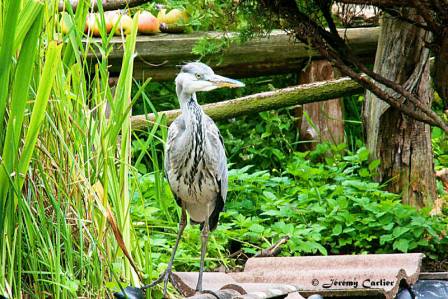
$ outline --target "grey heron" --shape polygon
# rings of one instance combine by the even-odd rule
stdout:
[[[181,113],[169,127],[165,151],[165,166],[166,176],[177,203],[182,209],[178,233],[167,268],[163,274],[152,284],[164,281],[163,295],[166,296],[168,279],[172,281],[172,267],[176,251],[187,221],[187,212],[188,212],[191,224],[200,224],[201,234],[201,245],[200,268],[196,291],[202,292],[202,279],[209,232],[214,230],[217,226],[219,215],[223,209],[226,198],[228,185],[227,170],[227,163],[223,141],[218,128],[210,117],[205,114],[197,101],[196,92],[209,91],[223,87],[245,87],[242,82],[215,74],[209,66],[199,62],[193,62],[183,65],[175,80],[176,90],[180,106]]]

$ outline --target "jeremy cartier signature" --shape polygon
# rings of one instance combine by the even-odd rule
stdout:
[[[327,282],[322,283],[321,287],[326,289],[331,288],[357,288],[361,286],[363,288],[376,288],[388,286],[393,286],[395,282],[390,280],[384,279],[372,279],[368,278],[361,281],[355,279],[351,280],[343,280],[331,279]],[[313,279],[311,283],[313,286],[317,286],[321,283],[317,279]]]

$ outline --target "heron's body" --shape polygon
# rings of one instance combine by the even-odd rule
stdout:
[[[182,114],[170,125],[165,157],[165,167],[168,181],[180,207],[184,203],[191,220],[196,223],[204,223],[208,217],[211,231],[215,228],[226,198],[227,188],[227,169],[225,152],[223,142],[218,129],[212,120],[204,113],[193,96],[182,109]]]
[[[213,70],[203,63],[193,62],[183,66],[176,78],[176,92],[180,103],[181,115],[169,126],[165,157],[165,171],[172,191],[175,196],[176,201],[182,209],[177,238],[173,248],[172,254],[165,273],[147,287],[152,286],[163,280],[164,284],[164,295],[166,295],[168,280],[172,279],[172,266],[177,248],[186,223],[186,211],[189,215],[192,223],[200,224],[201,232],[201,249],[200,270],[198,279],[197,290],[202,292],[202,280],[206,250],[208,239],[208,233],[216,228],[220,213],[223,209],[227,192],[227,164],[223,141],[218,129],[212,119],[205,114],[196,99],[196,91],[208,91],[222,87],[244,87],[241,82],[214,74]]]

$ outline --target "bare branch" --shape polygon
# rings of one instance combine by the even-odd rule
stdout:
[[[325,19],[332,34],[338,35],[338,32],[335,24],[332,17],[331,12],[331,2],[329,1],[324,1],[320,0],[316,2],[319,6],[319,7],[322,12]]]
[[[397,83],[387,79],[380,75],[370,70],[355,56],[342,38],[327,31],[300,11],[294,1],[275,1],[275,3],[263,1],[266,7],[277,12],[285,18],[294,32],[296,38],[303,42],[308,42],[320,52],[322,56],[328,59],[333,63],[346,75],[347,75],[364,87],[370,90],[382,100],[403,113],[417,120],[433,125],[438,126],[448,133],[448,125],[434,112],[428,107],[424,106],[420,99]],[[399,97],[392,96],[381,88],[377,83],[362,77],[352,69],[357,68],[379,83],[391,89],[400,95]],[[404,104],[400,96],[406,98],[412,105]],[[418,111],[414,110],[418,107]]]
[[[412,118],[423,122],[428,124],[440,127],[446,132],[448,132],[448,127],[443,121],[439,121],[434,119],[407,105],[393,97],[388,94],[372,81],[365,77],[360,76],[360,75],[347,66],[342,62],[342,61],[338,60],[334,62],[335,66],[339,68],[342,72],[350,77],[357,82],[362,86],[369,90],[379,98],[385,101],[392,107],[400,111],[404,114]]]

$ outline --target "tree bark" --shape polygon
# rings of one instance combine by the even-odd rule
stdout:
[[[300,129],[300,139],[310,141],[310,143],[305,143],[301,145],[302,150],[310,150],[314,149],[317,143],[328,141],[335,144],[343,143],[344,139],[344,129],[342,107],[341,99],[333,99],[320,103],[314,103],[304,104],[301,108],[296,110],[296,114],[301,120],[299,125]],[[325,60],[317,60],[311,62],[307,68],[299,74],[299,83],[302,84],[335,79],[335,73],[331,64]],[[303,112],[307,114],[312,123],[311,125],[306,118],[302,117]]]
[[[373,159],[380,159],[379,180],[388,183],[389,190],[393,192],[401,192],[403,202],[417,207],[423,207],[429,204],[435,196],[435,181],[430,130],[430,126],[404,115],[399,111],[380,100],[370,92],[367,92],[364,115],[365,119],[367,138],[367,144]],[[430,85],[429,66],[429,51],[424,45],[430,38],[430,34],[425,30],[386,15],[383,20],[378,46],[374,69],[375,72],[405,87],[418,97],[423,105],[430,108],[432,97],[432,89]],[[419,21],[414,9],[402,9],[409,19]]]

